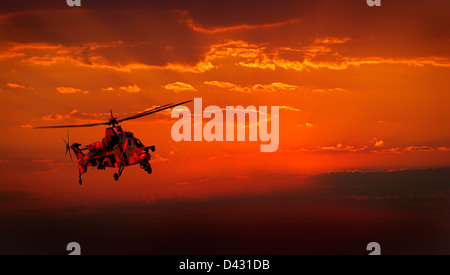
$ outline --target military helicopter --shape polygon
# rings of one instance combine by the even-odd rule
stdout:
[[[117,168],[118,172],[114,174],[114,179],[118,181],[123,172],[124,168],[131,165],[140,164],[140,168],[145,170],[149,174],[153,173],[149,161],[151,157],[149,151],[154,152],[156,146],[144,146],[140,140],[134,136],[132,132],[126,131],[124,132],[119,123],[129,120],[135,119],[152,114],[180,105],[193,101],[191,100],[175,104],[168,104],[154,108],[148,110],[122,119],[118,119],[113,116],[112,110],[110,110],[111,116],[107,122],[88,124],[49,126],[34,127],[34,129],[63,128],[90,127],[104,125],[111,126],[105,129],[105,137],[101,140],[80,148],[81,144],[77,143],[70,144],[69,135],[67,132],[67,141],[63,138],[66,148],[65,155],[68,151],[71,159],[73,161],[70,150],[72,150],[77,158],[79,177],[79,184],[82,184],[81,175],[87,172],[87,167],[92,166],[103,170],[107,167]]]

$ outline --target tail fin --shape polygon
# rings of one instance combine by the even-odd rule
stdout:
[[[82,145],[78,143],[75,143],[70,146],[70,148],[74,153],[77,158],[78,159],[79,159],[85,156],[81,149],[78,147]]]

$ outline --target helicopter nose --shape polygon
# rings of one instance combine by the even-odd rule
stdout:
[[[142,153],[140,156],[141,161],[146,161],[150,160],[150,154],[148,153]]]

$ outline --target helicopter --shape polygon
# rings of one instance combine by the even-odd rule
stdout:
[[[103,170],[107,167],[115,168],[119,171],[113,175],[116,182],[118,181],[123,172],[124,168],[127,166],[139,164],[141,168],[149,174],[153,173],[149,161],[151,157],[149,151],[154,152],[156,146],[144,146],[142,142],[131,132],[123,130],[119,123],[130,120],[135,119],[152,114],[193,101],[191,100],[175,104],[168,104],[157,107],[120,119],[113,116],[112,110],[110,110],[110,117],[108,121],[100,123],[84,124],[49,126],[44,126],[34,127],[34,129],[64,128],[87,127],[91,127],[104,125],[108,126],[105,131],[105,137],[100,141],[81,147],[82,145],[78,143],[74,143],[70,145],[69,133],[67,131],[67,141],[62,138],[66,146],[65,156],[68,152],[72,162],[73,160],[72,156],[71,149],[77,158],[79,177],[79,184],[82,185],[82,174],[86,173],[89,165],[95,167],[99,170]]]

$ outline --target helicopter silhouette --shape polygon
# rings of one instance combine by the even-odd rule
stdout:
[[[72,150],[77,158],[78,169],[79,173],[79,184],[82,185],[82,174],[86,173],[88,166],[97,167],[98,170],[104,170],[106,167],[117,168],[118,172],[114,174],[114,179],[118,181],[123,172],[124,168],[131,165],[140,164],[140,168],[145,170],[149,174],[153,173],[149,161],[151,157],[149,151],[154,152],[156,146],[144,146],[142,142],[131,132],[123,130],[119,123],[130,120],[139,118],[190,102],[190,100],[175,104],[172,103],[157,107],[122,119],[118,119],[113,116],[112,110],[110,110],[111,116],[107,122],[99,123],[67,125],[34,127],[34,129],[64,128],[87,127],[99,126],[104,125],[109,126],[105,131],[105,137],[100,141],[98,141],[84,147],[80,148],[81,144],[77,143],[70,144],[69,135],[67,131],[67,141],[63,138],[66,148],[65,156],[69,152],[70,159],[73,161],[72,155],[70,150]]]

